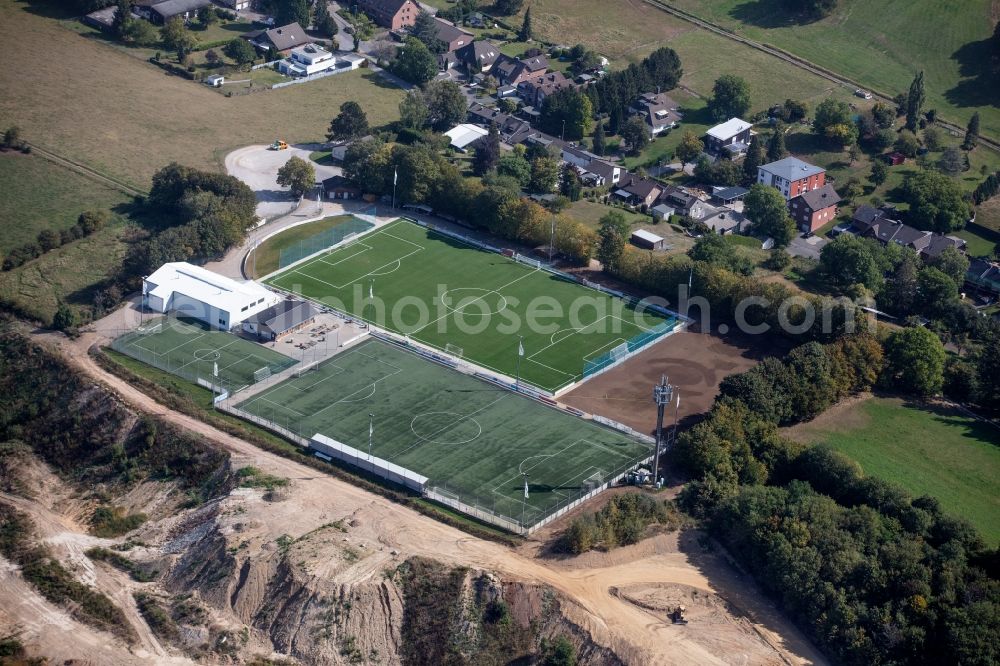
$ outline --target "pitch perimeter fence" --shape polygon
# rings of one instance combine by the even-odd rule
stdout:
[[[354,213],[352,219],[299,241],[294,244],[280,250],[278,265],[279,269],[283,269],[300,260],[337,244],[351,236],[367,231],[375,227],[374,223],[358,216],[365,213]]]

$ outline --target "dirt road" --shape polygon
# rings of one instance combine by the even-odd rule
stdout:
[[[714,654],[689,631],[679,632],[662,618],[613,593],[612,587],[676,584],[707,592],[717,592],[732,601],[752,619],[757,630],[774,647],[774,663],[823,663],[822,657],[795,628],[714,557],[697,557],[679,546],[675,537],[663,536],[637,546],[616,551],[607,556],[561,561],[537,559],[493,542],[481,540],[338,479],[318,473],[314,469],[270,453],[186,415],[168,410],[135,388],[100,368],[86,351],[99,337],[88,333],[75,341],[61,339],[58,343],[72,363],[91,376],[111,386],[130,404],[203,436],[267,472],[291,479],[296,490],[286,529],[290,534],[314,528],[316,522],[342,516],[356,522],[358,535],[382,546],[375,559],[389,561],[414,555],[430,557],[450,564],[493,570],[513,579],[548,584],[579,606],[577,621],[592,632],[596,641],[615,650],[629,662],[639,664],[731,664],[730,655]]]

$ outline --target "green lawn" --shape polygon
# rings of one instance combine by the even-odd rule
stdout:
[[[402,219],[362,236],[358,240],[316,257],[268,279],[268,283],[370,321],[488,369],[522,380],[551,392],[580,379],[585,370],[606,362],[608,352],[628,343],[634,348],[637,338],[654,339],[677,326],[677,319],[637,310],[622,301],[497,254],[470,246]],[[519,354],[519,335],[523,340],[523,354]]]
[[[993,546],[1000,542],[1000,431],[954,410],[937,407],[914,406],[898,399],[872,398],[851,407],[833,423],[827,423],[819,430],[806,426],[807,439],[816,443],[825,442],[856,460],[866,473],[898,483],[915,495],[928,494],[937,497],[945,510],[968,520],[978,528]]]
[[[75,172],[38,156],[22,154],[18,152],[0,152],[0,180],[3,184],[3,194],[0,198],[0,226],[4,230],[0,235],[0,256],[13,248],[35,240],[39,231],[46,229],[58,231],[72,227],[77,221],[79,214],[87,210],[108,210],[131,199],[121,191],[105,186]]]
[[[568,209],[569,214],[576,220],[593,229],[598,229],[601,218],[611,212],[618,212],[622,214],[630,225],[645,225],[651,222],[651,216],[641,214],[595,202],[582,199],[572,203]]]
[[[350,215],[339,215],[292,227],[267,240],[255,249],[247,263],[247,271],[255,277],[264,276],[274,272],[279,268],[340,241],[348,234],[370,229],[373,225]],[[292,255],[296,258],[289,260]],[[284,254],[285,260],[281,261]]]
[[[649,455],[651,447],[617,432],[548,407],[517,394],[441,366],[385,342],[369,339],[327,360],[319,366],[246,399],[237,407],[309,438],[318,433],[366,453],[369,441],[369,414],[374,414],[371,455],[430,478],[427,485],[446,489],[466,502],[531,525],[585,490],[587,479],[607,479]],[[525,500],[522,473],[528,473],[529,498]]]
[[[255,373],[267,367],[271,373],[277,373],[299,362],[260,344],[246,340],[228,332],[211,329],[196,320],[158,317],[146,321],[142,329],[122,335],[111,343],[114,349],[129,356],[193,382],[201,379],[215,383],[229,390],[235,390],[258,381]]]
[[[804,23],[789,21],[778,0],[669,0],[675,5],[754,40],[779,47],[891,96],[907,90],[917,69],[925,70],[927,100],[925,108],[935,108],[946,118],[963,125],[976,109],[982,114],[982,133],[1000,137],[1000,87],[988,77],[989,49],[987,41],[995,21],[996,3],[989,0],[961,0],[957,2],[943,2],[939,0],[841,0],[835,12],[823,20]]]

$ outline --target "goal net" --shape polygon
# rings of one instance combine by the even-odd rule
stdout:
[[[539,260],[517,253],[514,258],[518,262],[532,267],[538,269],[542,269],[542,264]]]
[[[162,330],[162,323],[157,323],[152,325],[146,326],[139,326],[136,330],[136,332],[142,335],[147,335],[157,333]]]
[[[256,384],[272,376],[272,372],[270,366],[265,366],[254,371],[254,380]]]
[[[612,360],[616,361],[621,359],[627,356],[629,352],[629,347],[627,342],[624,342],[611,349],[609,352],[609,356]]]
[[[457,358],[462,358],[464,352],[463,348],[453,344],[447,343],[445,347],[445,352]]]
[[[585,490],[589,492],[601,487],[604,482],[604,476],[603,472],[599,471],[591,475],[591,476],[584,480],[583,485]]]

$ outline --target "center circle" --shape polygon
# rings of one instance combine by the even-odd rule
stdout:
[[[428,412],[416,415],[411,422],[411,430],[421,440],[432,443],[447,444],[462,444],[470,442],[479,437],[482,432],[482,426],[473,418],[466,418],[460,413],[442,411],[438,412]]]
[[[464,316],[489,316],[498,314],[507,308],[507,300],[502,294],[489,289],[469,287],[461,287],[447,290],[441,294],[440,299],[443,306],[450,311],[460,313]]]
[[[221,355],[218,350],[212,349],[198,349],[193,352],[193,355],[196,360],[205,361],[216,361],[220,359]]]

